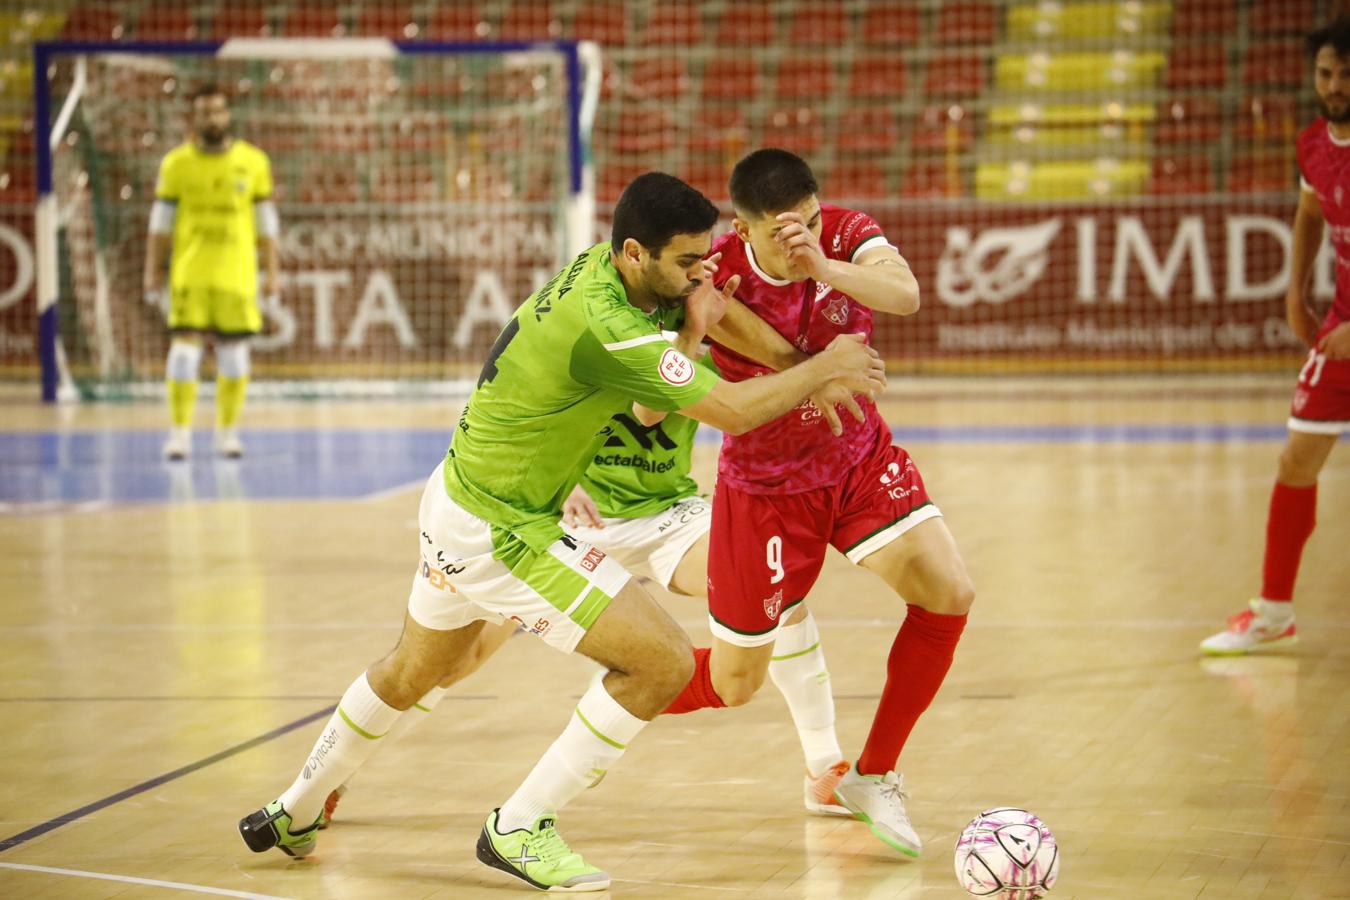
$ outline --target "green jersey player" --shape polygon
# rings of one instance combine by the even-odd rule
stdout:
[[[737,284],[711,288],[716,261],[705,261],[718,212],[701,194],[671,176],[651,172],[632,181],[615,207],[611,242],[586,250],[520,306],[495,341],[443,462],[428,480],[419,511],[419,557],[401,637],[393,650],[351,683],[290,788],[240,822],[241,835],[255,852],[275,847],[295,857],[314,851],[324,803],[478,637],[486,623],[513,620],[562,652],[581,652],[607,670],[585,691],[563,732],[510,798],[488,814],[477,843],[478,859],[541,890],[604,890],[611,879],[569,848],[555,828],[557,811],[606,772],[640,730],[680,692],[694,670],[690,639],[618,562],[598,548],[563,533],[559,520],[563,504],[590,459],[597,430],[634,400],[651,410],[674,411],[737,434],[782,415],[811,395],[841,404],[856,393],[873,394],[885,384],[881,359],[853,336],[840,337],[830,348],[786,372],[733,384],[694,364],[687,355],[720,317]],[[687,314],[675,345],[661,335],[661,324],[683,307]]]

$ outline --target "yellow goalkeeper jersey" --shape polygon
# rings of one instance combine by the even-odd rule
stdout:
[[[246,141],[235,139],[224,152],[207,153],[189,141],[169,152],[161,162],[155,196],[176,206],[170,284],[173,293],[185,292],[241,296],[253,301],[257,292],[257,267],[255,203],[271,198],[273,187],[270,163],[264,151]]]

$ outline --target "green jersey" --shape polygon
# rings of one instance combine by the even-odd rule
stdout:
[[[697,493],[697,484],[690,475],[692,449],[698,424],[696,420],[674,413],[652,427],[642,425],[629,409],[614,416],[601,432],[602,443],[595,451],[580,481],[581,487],[592,497],[602,517],[637,518],[662,512],[677,501]],[[713,372],[718,372],[709,353],[704,355],[696,364]]]
[[[602,424],[635,401],[657,410],[672,411],[696,403],[716,385],[717,375],[689,360],[661,334],[661,312],[647,314],[630,304],[606,242],[582,253],[521,305],[496,339],[458,424],[444,468],[447,494],[460,506],[494,526],[515,534],[540,553],[563,534],[558,522],[563,502],[591,460]]]

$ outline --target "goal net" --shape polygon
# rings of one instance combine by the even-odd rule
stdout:
[[[560,265],[566,254],[590,243],[595,230],[585,168],[584,73],[591,50],[566,41],[531,44],[400,44],[380,39],[251,39],[212,44],[50,45],[47,49],[48,103],[39,109],[39,146],[51,142],[50,192],[38,202],[38,260],[47,252],[54,328],[43,328],[54,373],[66,392],[89,397],[138,396],[159,390],[169,338],[164,312],[142,292],[149,216],[160,159],[190,136],[188,93],[205,82],[221,86],[230,98],[234,135],[258,146],[270,157],[280,220],[281,290],[275,298],[259,293],[265,326],[254,342],[254,375],[261,390],[290,395],[462,392],[513,308]]]

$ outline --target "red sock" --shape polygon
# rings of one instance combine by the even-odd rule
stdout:
[[[1266,600],[1291,601],[1302,552],[1308,538],[1314,530],[1317,489],[1316,484],[1306,487],[1292,487],[1276,481],[1272,492],[1268,517],[1261,597]]]
[[[664,710],[662,714],[682,714],[705,708],[723,708],[725,704],[713,688],[709,664],[711,648],[694,648],[695,670],[690,681],[670,705]]]
[[[886,684],[864,749],[857,762],[858,773],[879,775],[892,770],[917,719],[927,709],[949,670],[955,650],[968,616],[937,614],[909,604],[906,617],[895,639],[888,659]]]

